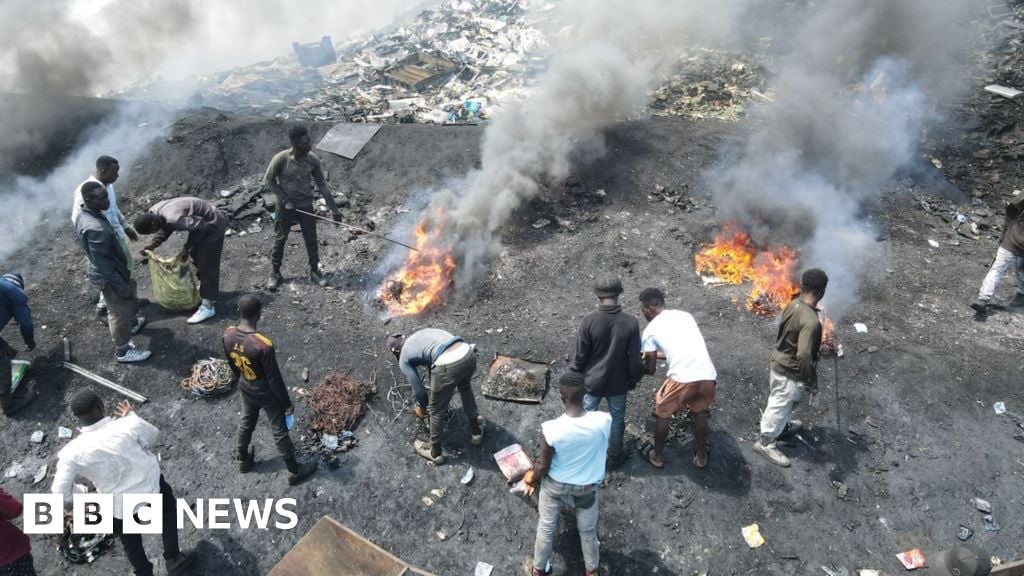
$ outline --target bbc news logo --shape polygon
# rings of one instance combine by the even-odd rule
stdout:
[[[289,530],[296,527],[299,518],[295,512],[296,500],[291,498],[254,500],[219,498],[197,499],[194,508],[187,500],[177,499],[174,511],[164,510],[162,494],[125,494],[121,496],[123,532],[127,534],[161,534],[165,513],[175,514],[177,529],[182,529],[189,525],[197,529],[230,529],[236,526],[242,529]],[[114,532],[114,494],[73,494],[72,509],[72,531],[76,534],[110,534]],[[65,530],[63,497],[59,494],[24,494],[23,531],[28,534],[62,534]]]

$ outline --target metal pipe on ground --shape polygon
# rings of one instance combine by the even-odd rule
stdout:
[[[82,376],[96,383],[139,403],[144,403],[148,401],[146,397],[96,374],[68,361],[64,361],[61,365],[65,368]]]

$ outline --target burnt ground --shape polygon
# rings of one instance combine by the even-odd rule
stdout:
[[[56,457],[58,425],[74,426],[66,401],[87,382],[49,364],[61,360],[61,336],[69,336],[77,363],[150,396],[138,412],[162,430],[159,450],[164,473],[180,498],[239,497],[298,498],[299,527],[292,531],[181,531],[183,546],[198,550],[197,574],[265,574],[319,517],[327,513],[404,559],[439,574],[468,574],[479,559],[496,566],[495,575],[516,574],[532,547],[537,514],[531,504],[510,494],[490,455],[514,441],[535,449],[541,422],[562,413],[556,393],[537,407],[477,398],[489,424],[482,448],[469,447],[465,417],[457,410],[446,440],[454,457],[441,467],[428,466],[410,447],[418,428],[409,413],[388,400],[410,395],[382,342],[386,332],[434,325],[462,335],[480,347],[477,389],[487,360],[497,351],[551,363],[555,375],[565,368],[578,320],[596,305],[589,286],[594,273],[611,269],[624,275],[626,309],[637,314],[636,295],[644,286],[663,286],[671,302],[696,314],[719,372],[710,465],[703,473],[692,468],[689,441],[669,445],[666,470],[656,472],[635,455],[609,477],[600,510],[602,553],[616,574],[814,574],[829,569],[873,568],[897,574],[896,552],[917,547],[931,552],[955,545],[958,524],[976,530],[972,541],[1005,560],[1024,557],[1024,446],[1011,419],[992,412],[996,400],[1019,412],[1024,398],[1020,385],[1022,315],[1001,311],[979,323],[968,308],[995,248],[995,240],[964,241],[953,247],[945,222],[922,211],[902,183],[870,214],[880,233],[859,300],[837,326],[847,354],[838,364],[841,429],[837,429],[832,360],[822,361],[822,392],[799,413],[813,427],[807,437],[820,453],[799,445],[786,449],[795,459],[792,469],[773,468],[750,450],[767,392],[767,360],[775,325],[739,308],[740,288],[704,288],[693,272],[692,253],[718,225],[699,174],[715,166],[722,146],[742,135],[737,124],[659,119],[617,126],[608,133],[608,158],[579,170],[573,186],[549,189],[521,209],[503,231],[505,247],[480,292],[414,318],[385,322],[371,299],[391,248],[381,241],[320,228],[330,287],[323,290],[304,281],[305,257],[297,231],[291,238],[284,271],[291,281],[276,294],[267,294],[263,329],[274,338],[288,385],[309,387],[331,369],[377,384],[368,414],[356,431],[360,444],[335,471],[322,470],[306,484],[290,489],[265,426],[255,434],[259,463],[254,473],[241,477],[231,463],[238,398],[194,399],[177,385],[197,359],[219,355],[219,336],[240,293],[259,290],[269,271],[270,229],[227,238],[220,316],[205,325],[187,327],[184,317],[149,308],[150,325],[136,340],[155,354],[146,364],[128,367],[115,364],[106,330],[94,320],[82,258],[62,214],[50,235],[40,236],[2,268],[26,270],[39,334],[33,377],[43,396],[29,410],[3,422],[0,467],[19,460],[31,471]],[[385,125],[354,162],[327,158],[333,184],[354,198],[353,220],[374,219],[380,230],[390,231],[414,214],[428,188],[464,173],[478,163],[480,128]],[[140,208],[166,195],[190,193],[206,196],[259,172],[285,140],[282,123],[199,111],[179,122],[170,141],[161,141],[137,165],[122,167],[121,205]],[[32,537],[40,574],[124,574],[128,565],[119,546],[89,567],[66,565],[44,537]],[[630,397],[628,437],[652,429],[650,412],[659,377],[647,377]],[[564,519],[555,565],[580,574],[581,558],[571,519]],[[689,211],[650,198],[657,184],[671,187],[694,201]],[[989,499],[1002,531],[988,533],[969,499]],[[757,521],[768,543],[755,551],[746,547],[739,528]],[[2,486],[17,496],[40,489],[24,479],[6,479]],[[296,400],[300,435],[309,419],[308,402]],[[421,500],[437,487],[448,493],[429,509]],[[458,480],[471,464],[477,478],[466,488]],[[36,428],[49,433],[41,446],[28,441]],[[147,551],[158,557],[159,539],[146,537]],[[141,270],[141,295],[149,295],[148,275]],[[869,333],[856,335],[852,322],[866,323]],[[531,225],[543,217],[554,223],[539,229]],[[442,530],[456,535],[443,542],[434,533]],[[3,336],[20,343],[13,326]],[[1013,293],[1007,282],[996,297]]]

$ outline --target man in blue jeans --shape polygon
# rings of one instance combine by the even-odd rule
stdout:
[[[546,574],[558,526],[559,514],[563,508],[574,509],[584,559],[586,576],[596,576],[600,570],[597,526],[599,513],[598,490],[605,474],[605,461],[611,426],[611,416],[604,412],[584,410],[583,403],[585,393],[584,378],[578,372],[568,371],[559,378],[559,394],[566,412],[560,417],[542,423],[541,452],[533,467],[524,478],[528,496],[533,494],[539,484],[538,513],[539,517],[533,558],[528,558],[524,566],[525,576],[542,576]]]
[[[623,312],[619,302],[619,296],[623,291],[621,280],[617,277],[609,275],[598,279],[594,286],[594,291],[599,300],[598,309],[584,317],[580,323],[571,370],[583,374],[586,385],[586,394],[583,400],[584,408],[589,411],[597,410],[602,398],[606,399],[612,419],[609,447],[609,468],[617,468],[624,460],[623,438],[625,428],[626,396],[629,391],[635,388],[643,376],[644,366],[641,357],[641,343],[639,321],[635,316]]]

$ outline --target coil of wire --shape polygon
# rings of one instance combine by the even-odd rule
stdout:
[[[181,388],[199,397],[208,397],[217,396],[229,392],[235,376],[226,360],[213,358],[209,358],[200,361],[193,365],[191,375],[181,381]]]

